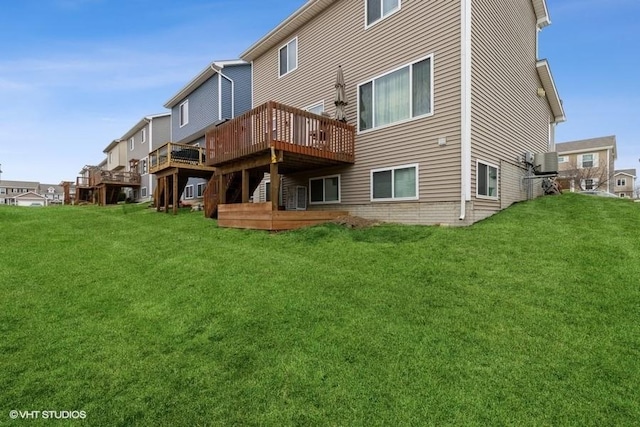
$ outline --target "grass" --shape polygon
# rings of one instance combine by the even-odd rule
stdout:
[[[160,214],[141,208],[64,207],[41,209],[0,208],[0,261],[0,425],[19,425],[26,421],[9,419],[9,410],[85,410],[85,424],[98,426],[161,425],[367,426],[384,425],[634,425],[640,420],[640,262],[640,204],[568,194],[520,204],[469,228],[445,228],[386,225],[357,231],[329,225],[278,234],[218,228],[199,213]],[[51,424],[51,420],[29,420],[32,425]]]

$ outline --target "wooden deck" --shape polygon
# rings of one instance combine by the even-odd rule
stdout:
[[[206,164],[205,148],[185,144],[167,143],[149,154],[149,172],[153,174],[159,174],[171,169],[190,170],[196,173],[200,172],[204,172],[204,176],[209,176],[213,173],[214,168]]]
[[[272,210],[272,204],[269,202],[265,203],[251,203],[223,204],[218,206],[218,225],[221,227],[266,230],[275,231],[296,229],[330,221],[341,216],[347,215],[347,211],[292,211]]]
[[[355,130],[353,126],[330,118],[274,102],[269,102],[210,130],[206,134],[206,164],[230,171],[251,168],[254,161],[256,166],[262,166],[265,157],[273,163],[280,162],[280,173],[287,173],[302,170],[354,163]]]

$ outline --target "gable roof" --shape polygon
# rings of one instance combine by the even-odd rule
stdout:
[[[636,169],[623,169],[621,170],[616,170],[615,169],[614,176],[621,175],[627,175],[635,178],[636,176]]]
[[[0,183],[0,187],[17,188],[36,188],[39,186],[39,182],[23,181],[17,181],[1,180]]]
[[[560,98],[547,60],[544,59],[537,62],[536,66],[544,91],[554,117],[554,122],[557,123],[566,121],[566,118],[562,102]]]
[[[281,42],[283,38],[296,31],[315,17],[338,0],[309,0],[272,30],[245,50],[240,56],[241,59],[250,62]],[[550,24],[549,14],[546,4],[546,0],[532,0],[532,4],[536,15],[538,27],[542,28]]]
[[[276,27],[251,46],[240,55],[241,58],[249,62],[261,55],[279,43],[285,37],[294,32],[307,23],[338,0],[309,0],[296,11],[283,21]]]
[[[616,139],[615,136],[607,136],[603,137],[572,141],[561,143],[556,143],[556,151],[559,155],[573,153],[597,150],[604,150],[611,149],[614,156],[614,161],[617,157]]]
[[[176,94],[164,104],[164,107],[171,109],[215,74],[221,72],[225,67],[237,65],[248,65],[248,63],[242,60],[223,60],[219,61],[215,61],[210,64]]]
[[[15,199],[21,198],[25,198],[29,196],[32,198],[46,199],[46,197],[37,193],[32,191],[27,191],[29,192],[19,194],[12,197]]]
[[[142,129],[149,123],[154,119],[159,118],[170,116],[171,114],[169,111],[164,113],[149,115],[144,117],[135,125],[120,138],[120,140],[126,140],[133,136]]]

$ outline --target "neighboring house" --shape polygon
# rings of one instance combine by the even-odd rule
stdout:
[[[636,169],[626,169],[622,170],[616,170],[614,173],[614,192],[617,196],[625,198],[638,198],[639,196],[636,192]]]
[[[156,179],[154,175],[149,172],[149,154],[156,149],[170,141],[171,135],[171,113],[164,113],[153,115],[145,116],[119,139],[126,142],[126,154],[127,160],[126,167],[128,171],[140,173],[140,186],[128,188],[127,195],[132,201],[140,202],[151,201],[156,183]]]
[[[19,195],[31,192],[37,194],[39,190],[39,182],[25,181],[16,181],[2,180],[0,183],[0,204],[15,205],[16,203],[15,197]]]
[[[96,174],[92,183],[94,187],[96,200],[99,205],[115,204],[124,198],[120,193],[131,194],[140,189],[141,180],[138,171],[138,159],[133,159],[129,157],[128,153],[134,142],[134,137],[128,140],[122,139],[117,139],[111,142],[103,151],[106,155],[106,167],[102,167],[95,170]]]
[[[558,180],[563,189],[572,191],[599,190],[614,193],[615,184],[614,177],[614,163],[617,157],[616,139],[614,135],[596,138],[559,143],[556,144],[559,172]]]
[[[275,212],[283,208],[294,209],[347,211],[363,217],[403,223],[467,225],[485,218],[514,203],[541,194],[540,182],[531,178],[532,171],[524,153],[545,153],[554,150],[554,126],[566,118],[547,61],[538,57],[538,32],[550,23],[545,0],[455,0],[439,2],[412,0],[310,0],[240,56],[253,65],[253,114],[224,124],[207,134],[208,165],[216,166],[219,185],[229,189],[242,173],[243,203],[252,191],[250,171],[269,171],[273,219],[283,215]],[[346,124],[325,118],[322,113],[335,117],[336,76],[339,65],[343,71],[346,88]],[[242,221],[227,221],[234,212],[233,206],[220,206],[220,225],[243,226]],[[230,191],[219,191],[217,202],[229,205]],[[262,227],[256,222],[248,226]]]
[[[62,185],[54,184],[40,184],[38,193],[46,198],[48,204],[64,204],[65,193]]]
[[[165,103],[164,107],[171,109],[171,144],[158,148],[151,158],[151,170],[162,182],[156,197],[163,203],[173,198],[173,180],[176,179],[177,193],[185,203],[192,204],[202,200],[206,184],[213,173],[213,168],[204,165],[205,132],[209,128],[239,115],[251,108],[251,64],[240,60],[214,61],[170,99]]]
[[[43,195],[37,193],[33,191],[27,191],[29,192],[19,194],[14,197],[15,202],[14,204],[18,206],[46,206],[49,204],[49,200]]]

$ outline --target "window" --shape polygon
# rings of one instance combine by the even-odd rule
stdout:
[[[584,180],[583,181],[583,186],[584,190],[591,190],[596,189],[597,185],[597,181],[594,179],[586,179]]]
[[[401,6],[401,0],[365,0],[366,20],[366,27],[370,26],[399,10]]]
[[[141,196],[142,198],[147,197],[147,189],[146,187],[142,187],[141,190]]]
[[[194,187],[193,185],[189,185],[185,187],[184,195],[185,193],[185,199],[193,199],[194,197]]]
[[[205,183],[198,183],[196,187],[196,197],[198,198],[202,198],[204,193]]]
[[[432,55],[424,59],[398,69],[359,85],[358,95],[359,131],[368,130],[419,117],[428,115],[432,113],[433,94],[432,69]]]
[[[418,165],[405,165],[396,167],[383,169],[371,170],[371,201],[377,201],[404,200],[418,200]]]
[[[146,141],[146,129],[143,128],[141,132],[141,143],[145,143]]]
[[[626,186],[626,178],[620,178],[618,179],[617,180],[617,186]]]
[[[189,123],[189,119],[189,102],[190,101],[186,100],[179,106],[179,126],[182,127]]]
[[[134,150],[135,144],[134,139],[132,136],[129,141],[130,149],[132,151]]]
[[[6,194],[7,192],[6,188],[2,187],[1,189],[0,187],[0,194]]]
[[[143,175],[148,173],[148,166],[147,159],[144,159],[140,161],[140,173]]]
[[[335,203],[340,203],[340,182],[339,175],[338,175],[309,179],[310,199],[310,204]]]
[[[55,189],[53,187],[49,187],[47,190],[47,192],[51,194],[55,193]]]
[[[585,154],[583,155],[582,156],[582,168],[590,168],[594,166],[594,155],[592,154]]]
[[[618,195],[622,198],[625,198],[625,194],[624,193],[620,193],[620,195]]]
[[[495,166],[479,162],[477,162],[477,172],[476,183],[477,197],[484,198],[489,198],[498,199],[498,168]]]
[[[558,156],[558,163],[565,163],[567,162],[567,158],[564,156]]]
[[[293,71],[297,68],[297,38],[295,38],[284,46],[280,48],[279,53],[279,76],[281,77]]]

